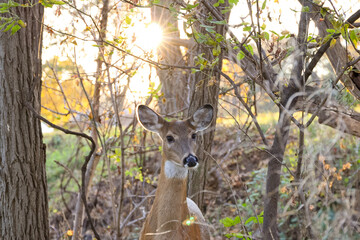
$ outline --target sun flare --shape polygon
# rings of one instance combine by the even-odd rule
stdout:
[[[151,23],[150,25],[138,27],[135,34],[136,36],[136,44],[142,49],[146,51],[150,51],[155,49],[159,46],[162,41],[163,32],[161,28],[158,24],[154,23]]]

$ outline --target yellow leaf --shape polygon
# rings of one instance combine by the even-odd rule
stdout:
[[[340,142],[340,148],[344,150],[345,148],[346,150],[346,146],[344,145],[343,138]]]
[[[338,173],[336,177],[338,181],[342,180],[342,176],[339,174]]]
[[[140,142],[137,136],[135,135],[134,134],[133,142],[139,144]]]
[[[343,164],[342,169],[342,170],[346,170],[351,168],[351,163],[345,163],[347,164]]]
[[[334,46],[336,43],[336,39],[332,39],[330,43],[330,48],[334,47]]]
[[[281,188],[280,191],[282,193],[286,193],[287,191],[287,190],[286,186],[285,186]]]

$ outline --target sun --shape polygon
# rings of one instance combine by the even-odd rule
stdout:
[[[153,23],[146,25],[142,25],[138,27],[137,28],[135,33],[136,39],[135,43],[138,46],[142,49],[146,51],[150,51],[155,49],[161,44],[163,37],[163,32],[159,24],[155,23]]]

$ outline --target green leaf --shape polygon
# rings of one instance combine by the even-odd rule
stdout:
[[[251,31],[251,27],[249,26],[247,26],[243,28],[243,31]]]
[[[21,26],[20,25],[16,25],[12,27],[11,30],[11,35],[15,34],[15,33],[21,29]]]
[[[325,8],[322,8],[321,7],[320,12],[323,18],[324,17],[325,17],[327,13],[326,9]]]
[[[199,70],[194,68],[192,68],[191,71],[192,74],[194,74],[198,72],[199,72]]]
[[[227,24],[226,20],[221,20],[223,21],[210,21],[211,23],[221,25]]]
[[[220,0],[214,4],[213,5],[214,7],[218,7],[219,5],[224,3],[224,0]]]
[[[245,56],[244,52],[240,50],[238,54],[237,53],[237,58],[239,61],[243,59]]]
[[[228,2],[230,3],[228,4],[235,5],[240,1],[238,0],[229,0]]]
[[[41,1],[41,5],[44,5],[42,6],[51,8],[53,5],[54,4],[52,4],[47,1]]]
[[[13,20],[12,18],[8,18],[1,26],[0,24],[0,31],[9,23]]]
[[[65,3],[65,2],[58,0],[50,0],[49,2],[54,5],[64,5]]]
[[[25,28],[26,26],[26,22],[25,24],[22,20],[18,20],[18,22],[17,22],[21,27]]]
[[[261,27],[262,30],[265,30],[266,28],[266,24],[264,22]]]
[[[12,22],[2,31],[6,32],[10,30],[13,26],[15,22],[14,21]]]
[[[325,43],[331,39],[332,38],[332,34],[330,34],[326,35],[323,39],[322,42]]]
[[[270,30],[270,32],[278,36],[280,35],[274,31]]]
[[[196,4],[187,4],[185,8],[185,10],[190,10],[198,6],[200,4],[198,3]]]
[[[269,40],[269,33],[267,32],[262,32],[263,37],[267,40]]]
[[[213,28],[209,27],[206,27],[205,29],[207,32],[215,34],[216,32]]]
[[[234,218],[234,225],[239,224],[241,219],[239,218],[241,217],[237,216]]]
[[[212,52],[215,57],[220,55],[221,51],[221,49],[220,44],[217,44],[216,47],[215,46],[212,50]]]
[[[215,28],[215,26],[213,26],[201,24],[200,26],[206,28]]]
[[[246,220],[245,225],[246,225],[251,222],[256,223],[258,223],[258,219],[254,216],[250,217]],[[259,216],[259,222],[260,220],[261,216],[260,218]]]
[[[233,220],[231,218],[227,217],[225,218],[220,220],[220,224],[221,222],[224,226],[225,227],[229,227],[233,226]]]
[[[9,8],[12,7],[16,7],[20,6],[20,4],[11,0],[9,0],[8,3]]]
[[[336,32],[335,29],[327,29],[325,30],[329,33],[335,33]]]
[[[309,12],[309,10],[310,10],[308,6],[304,6],[302,9],[302,12]]]
[[[253,49],[251,45],[245,45],[244,47],[252,54],[250,55],[254,55],[254,53]]]
[[[220,34],[217,33],[216,36],[216,42],[220,42],[219,43],[224,40],[224,37]]]
[[[221,222],[224,226],[225,227],[231,227],[236,225],[240,223],[240,217],[238,216],[237,215],[234,219],[227,217],[223,219],[220,220],[220,224]]]
[[[358,39],[357,35],[357,32],[355,30],[351,30],[350,32],[349,30],[350,39],[353,43],[355,46],[356,48],[357,46]]]
[[[262,9],[261,7],[262,10],[265,9],[267,0],[265,0],[262,5]]]

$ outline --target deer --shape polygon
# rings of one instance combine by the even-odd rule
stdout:
[[[140,240],[206,240],[210,239],[210,229],[203,216],[201,211],[194,201],[187,197],[187,181],[188,171],[197,168],[200,163],[196,155],[198,147],[197,139],[198,133],[208,128],[213,120],[214,116],[214,109],[209,103],[200,108],[190,117],[184,120],[177,120],[167,121],[152,109],[144,105],[138,105],[136,112],[138,121],[144,129],[158,134],[162,141],[162,153],[161,168],[158,180],[158,186],[156,190],[154,201],[149,213],[146,218],[140,234]]]

